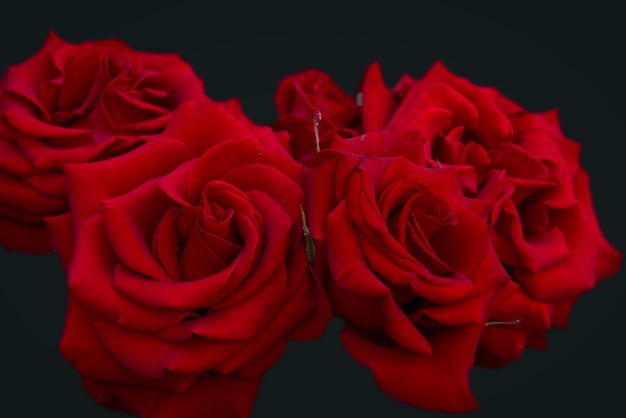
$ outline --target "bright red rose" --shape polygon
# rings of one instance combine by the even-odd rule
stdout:
[[[162,136],[120,156],[96,162],[65,165],[72,217],[62,216],[49,220],[53,239],[67,266],[70,302],[60,348],[64,357],[82,375],[84,388],[102,405],[146,417],[248,417],[264,372],[280,358],[288,339],[310,339],[322,335],[331,311],[321,286],[311,273],[302,234],[301,209],[305,199],[301,184],[305,169],[290,158],[269,128],[256,127],[228,106],[214,103],[187,103],[177,111]],[[207,148],[197,159],[191,151]]]
[[[346,95],[330,76],[317,69],[310,69],[297,74],[285,77],[278,86],[275,96],[275,101],[279,119],[271,125],[276,131],[285,130],[290,131],[290,143],[292,155],[299,160],[303,154],[312,154],[316,148],[316,137],[314,123],[318,124],[319,131],[324,132],[333,129],[348,137],[355,135],[360,119],[360,109],[355,99]],[[321,137],[320,147],[325,148],[326,144]],[[314,116],[318,111],[320,118],[314,122]]]
[[[165,128],[172,112],[185,102],[192,100],[207,100],[202,82],[178,55],[137,52],[121,41],[108,40],[71,44],[51,33],[40,51],[24,62],[10,67],[0,82],[0,233],[0,241],[6,249],[40,253],[50,250],[50,245],[43,221],[44,217],[61,214],[68,210],[63,170],[63,164],[102,160],[129,151],[143,142],[138,136],[158,133]]]
[[[311,162],[309,217],[313,236],[323,250],[325,243],[330,275],[326,286],[333,311],[347,322],[341,334],[343,344],[356,361],[370,368],[379,387],[394,398],[420,408],[450,412],[465,412],[475,408],[476,404],[469,387],[469,378],[481,332],[493,308],[510,296],[516,287],[509,279],[492,247],[486,223],[479,213],[484,207],[484,203],[464,197],[454,168],[426,168],[422,150],[423,138],[416,131],[397,131],[386,133],[373,133],[344,140],[340,138]],[[388,156],[398,151],[411,158]]]
[[[584,293],[590,290],[600,281],[616,273],[623,257],[603,238],[592,206],[587,174],[579,165],[579,144],[567,139],[561,131],[555,112],[540,114],[532,113],[503,97],[496,89],[476,86],[467,80],[453,75],[440,64],[436,64],[423,78],[416,81],[405,75],[395,88],[388,89],[384,84],[379,65],[375,63],[366,72],[362,85],[362,124],[364,132],[391,131],[410,129],[417,130],[424,134],[427,166],[456,167],[466,196],[492,201],[483,215],[489,224],[490,237],[500,260],[520,290],[492,313],[489,322],[500,325],[485,327],[476,362],[491,367],[501,366],[519,357],[525,347],[544,348],[546,331],[552,327],[565,327],[570,306]]]

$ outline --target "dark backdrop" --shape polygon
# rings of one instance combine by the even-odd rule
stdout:
[[[626,251],[624,188],[624,104],[626,67],[622,59],[626,34],[617,7],[606,8],[597,0],[589,7],[531,2],[479,2],[421,1],[409,6],[386,1],[369,9],[312,1],[300,6],[288,4],[279,7],[265,3],[200,6],[190,2],[142,2],[109,0],[105,2],[17,2],[0,9],[0,72],[37,52],[50,28],[72,43],[117,36],[139,50],[179,53],[205,81],[207,93],[214,98],[241,97],[245,111],[258,123],[268,123],[274,118],[273,93],[281,77],[313,66],[326,71],[349,93],[354,93],[366,64],[380,59],[388,84],[393,84],[404,71],[418,78],[438,58],[454,72],[479,84],[495,86],[512,99],[535,112],[559,107],[565,134],[583,143],[582,164],[591,173],[592,191],[600,223],[610,241],[622,251]],[[504,369],[492,371],[477,368],[472,375],[473,388],[481,407],[472,417],[519,417],[575,414],[612,416],[623,407],[626,369],[625,316],[620,302],[626,297],[624,270],[581,298],[572,310],[568,331],[550,331],[547,351],[527,351],[522,359]],[[101,408],[81,391],[78,375],[57,353],[66,300],[62,269],[54,254],[37,257],[0,251],[0,357],[2,364],[1,416],[125,417]],[[291,343],[284,357],[267,375],[251,417],[438,417],[445,416],[406,407],[377,390],[368,371],[356,365],[344,352],[338,340],[339,322],[332,322],[325,337],[311,343]]]

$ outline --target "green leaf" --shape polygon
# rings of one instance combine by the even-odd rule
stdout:
[[[307,258],[311,265],[314,265],[315,251],[314,242],[307,225],[305,212],[301,204],[300,207],[303,226],[303,231],[305,238],[307,254]]]

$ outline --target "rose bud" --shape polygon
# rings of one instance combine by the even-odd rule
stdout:
[[[193,100],[207,100],[202,82],[194,73],[191,67],[175,54],[159,54],[134,51],[124,43],[114,39],[74,44],[68,43],[51,32],[42,48],[32,57],[20,64],[9,67],[0,82],[0,226],[0,242],[8,250],[42,253],[50,250],[50,243],[44,225],[44,217],[64,214],[68,209],[63,164],[102,160],[130,151],[143,142],[138,136],[158,133],[164,129],[173,111],[185,102]]]
[[[275,131],[285,130],[289,132],[291,153],[297,160],[301,160],[303,155],[315,153],[316,145],[321,149],[326,147],[326,141],[318,137],[320,131],[327,132],[334,129],[344,136],[350,137],[355,135],[359,123],[360,109],[355,99],[346,95],[330,76],[317,69],[309,69],[297,74],[285,77],[280,83],[275,94],[275,102],[278,114],[278,120],[271,125]]]
[[[301,184],[305,169],[291,158],[269,128],[256,127],[217,102],[185,104],[175,114],[161,137],[118,157],[95,162],[65,164],[72,220],[69,227],[59,222],[49,226],[67,265],[70,301],[60,347],[63,357],[80,373],[85,390],[101,405],[140,416],[195,418],[210,416],[229,418],[249,416],[263,373],[281,357],[288,339],[307,340],[323,334],[331,312],[321,284],[311,272],[303,235],[301,209],[305,204]],[[206,147],[206,151],[196,158],[191,151]],[[66,230],[74,231],[75,237],[67,237]]]

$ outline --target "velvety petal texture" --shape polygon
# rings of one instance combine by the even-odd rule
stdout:
[[[565,328],[572,305],[584,294],[619,270],[624,256],[605,239],[594,210],[589,175],[580,165],[580,145],[563,134],[557,112],[532,113],[491,87],[480,86],[455,75],[437,61],[420,79],[405,75],[388,88],[379,62],[367,66],[357,92],[351,96],[322,70],[310,69],[283,78],[274,96],[278,117],[270,126],[258,126],[245,114],[238,98],[219,102],[206,98],[202,81],[178,55],[141,52],[114,38],[72,45],[51,32],[41,49],[23,63],[11,66],[0,79],[0,244],[8,250],[39,254],[55,249],[66,272],[69,302],[59,351],[81,376],[83,387],[100,405],[144,418],[249,418],[264,373],[279,360],[289,340],[308,340],[322,336],[333,313],[345,321],[339,338],[352,359],[371,370],[377,386],[396,400],[426,410],[464,414],[478,407],[469,384],[473,366],[502,367],[521,357],[526,348],[545,349],[550,328]]]
[[[190,66],[174,54],[158,54],[135,51],[123,42],[113,39],[72,44],[51,33],[40,50],[23,63],[11,66],[0,80],[0,225],[0,243],[8,250],[41,253],[51,250],[51,244],[45,229],[44,218],[66,213],[68,206],[63,168],[66,164],[103,160],[128,152],[148,140],[146,136],[162,132],[175,109],[188,101],[207,101],[202,83]]]
[[[331,312],[323,287],[310,268],[304,243],[302,218],[304,167],[294,161],[268,128],[256,127],[227,105],[210,102],[182,106],[163,133],[128,153],[101,161],[65,165],[72,219],[62,215],[48,218],[48,228],[67,268],[70,303],[60,353],[82,374],[84,387],[100,404],[144,417],[248,417],[264,372],[280,358],[288,339],[308,340],[322,335]]]

